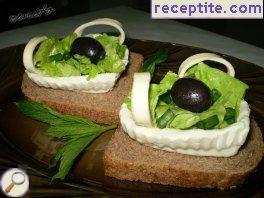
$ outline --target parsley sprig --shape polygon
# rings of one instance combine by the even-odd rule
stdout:
[[[35,120],[43,122],[49,124],[50,128],[45,132],[50,136],[57,139],[62,141],[62,145],[58,151],[54,160],[50,165],[50,167],[55,167],[60,161],[59,171],[54,175],[52,179],[64,179],[69,172],[76,158],[90,143],[104,132],[110,130],[115,129],[117,125],[102,126],[95,123],[91,121],[81,118],[77,116],[67,115],[63,115],[53,110],[44,104],[27,100],[19,102],[16,105],[22,113],[31,118]]]
[[[159,49],[145,61],[139,70],[139,72],[148,72],[152,75],[150,76],[153,77],[155,70],[156,66],[161,63],[165,62],[168,58],[168,51],[166,49],[162,48],[160,49]]]

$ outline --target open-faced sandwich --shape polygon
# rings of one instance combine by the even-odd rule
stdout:
[[[106,148],[104,158],[105,174],[119,179],[134,181],[138,180],[149,183],[156,183],[199,188],[215,188],[226,189],[240,184],[257,166],[263,157],[264,147],[261,132],[254,120],[250,120],[250,111],[248,103],[244,99],[245,93],[248,88],[246,84],[235,78],[235,70],[229,62],[216,54],[208,53],[202,53],[191,56],[184,61],[179,68],[178,74],[169,71],[159,84],[151,84],[151,75],[147,72],[135,73],[131,95],[125,101],[120,110],[120,118],[121,126],[115,133]],[[227,73],[202,63],[207,60],[221,63],[226,66]]]
[[[88,81],[92,79],[89,74],[81,76],[57,77],[51,77],[43,74],[41,69],[37,73],[26,71],[27,74],[24,76],[22,88],[25,95],[31,99],[20,101],[15,103],[18,109],[25,115],[34,120],[44,123],[49,126],[44,134],[57,142],[52,148],[52,152],[57,151],[55,157],[49,165],[49,168],[54,169],[53,179],[64,179],[70,171],[75,161],[82,152],[89,145],[104,132],[118,128],[114,123],[119,121],[118,117],[118,113],[125,97],[132,86],[132,74],[138,69],[142,72],[147,69],[152,72],[154,72],[156,64],[163,62],[167,59],[167,52],[164,48],[154,53],[141,67],[142,56],[131,53],[131,59],[130,66],[128,70],[128,75],[122,77],[112,91],[100,94],[96,93],[89,93],[81,91],[72,91],[41,87],[41,83],[45,81],[56,82],[62,81],[70,85],[73,81],[68,81],[68,78],[76,78],[79,82],[79,78],[85,77]],[[47,62],[56,70],[61,67],[56,64],[66,64],[68,61],[77,62],[80,55],[75,54],[73,58],[67,58],[67,60],[48,60],[44,59],[43,63]],[[39,75],[37,79],[42,79],[35,83],[29,79],[31,75]],[[120,47],[115,38],[109,37],[114,43],[108,43],[109,45],[113,44]],[[60,111],[66,111],[70,113],[61,113],[52,108],[54,106]],[[110,124],[100,124],[96,123],[98,120],[105,123],[109,122]],[[71,51],[74,46],[74,42],[79,38],[76,38],[71,45]],[[91,65],[99,68],[100,60],[97,65]],[[107,35],[102,36],[108,41]],[[81,57],[89,62],[88,58]],[[60,45],[58,40],[55,45]],[[77,116],[72,114],[79,114],[82,116]],[[104,23],[109,20],[103,19]],[[39,65],[41,62],[35,61]],[[83,65],[88,68],[91,66]],[[40,135],[41,138],[46,136]],[[40,86],[36,85],[40,82]],[[85,119],[88,117],[93,119]],[[66,69],[62,67],[61,69]]]
[[[63,39],[59,39],[55,36],[48,37],[46,36],[38,36],[31,39],[24,49],[23,60],[26,71],[23,79],[22,90],[25,96],[34,101],[42,102],[55,109],[60,112],[74,115],[78,115],[97,122],[106,124],[113,123],[117,124],[119,122],[118,115],[118,110],[132,85],[133,73],[137,71],[142,64],[143,58],[141,55],[129,51],[126,45],[124,45],[125,35],[121,23],[115,20],[106,18],[100,18],[84,24],[80,26],[70,35]],[[120,34],[118,37],[109,35],[105,33],[101,34],[94,34],[82,35],[87,26],[104,25],[112,26],[118,30]],[[120,76],[127,66],[127,71]]]

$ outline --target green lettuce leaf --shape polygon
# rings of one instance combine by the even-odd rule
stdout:
[[[34,56],[34,60],[35,64],[43,61],[46,61],[50,55],[51,51],[52,50],[54,45],[58,42],[58,38],[55,36],[51,36],[50,38],[45,40],[42,42],[41,43],[35,55]]]
[[[61,40],[59,40],[56,36],[52,36],[48,39],[45,40],[41,43],[39,48],[34,56],[34,59],[35,63],[40,62],[38,65],[39,69],[43,72],[44,75],[55,77],[60,77],[79,76],[81,75],[81,71],[75,66],[78,64],[73,58],[66,58],[66,55],[69,54],[72,43],[77,37],[77,34],[73,34]]]
[[[118,73],[124,70],[125,66],[125,62],[124,64],[122,60],[124,58],[125,52],[127,49],[128,48],[124,45],[120,45],[117,37],[107,35],[107,34],[104,33],[94,38],[97,40],[101,43],[104,48],[106,52],[106,58],[98,62],[98,66],[103,73]]]
[[[41,43],[39,48],[34,56],[34,61],[36,66],[42,71],[44,75],[55,77],[66,77],[73,76],[88,75],[87,80],[91,79],[95,77],[101,73],[119,73],[125,69],[125,63],[121,60],[124,58],[125,52],[128,48],[124,45],[120,45],[117,38],[112,36],[108,36],[107,34],[103,34],[95,37],[103,46],[106,52],[106,56],[104,60],[99,61],[97,65],[91,63],[90,59],[84,56],[77,55],[77,54],[71,57],[70,52],[73,41],[77,38],[77,34],[72,34],[67,37],[61,40],[60,40],[55,36],[50,37]]]
[[[124,101],[124,102],[127,106],[127,107],[131,112],[131,97],[129,96],[127,96]]]
[[[190,127],[194,125],[198,122],[200,121],[199,115],[189,112],[184,112],[186,113],[182,113],[176,116],[172,121],[169,126],[171,128],[185,129]]]
[[[150,96],[149,94],[150,102],[150,110],[153,122],[156,123],[156,120],[155,109],[158,103],[159,97],[164,94],[169,90],[171,89],[173,85],[178,79],[179,78],[178,75],[170,71],[165,75],[165,76],[163,79],[160,83],[161,84],[151,84],[150,87]]]
[[[214,128],[223,128],[235,122],[238,114],[241,102],[243,99],[248,86],[244,83],[217,69],[210,67],[203,63],[200,63],[186,72],[185,76],[190,76],[202,81],[210,88],[214,102],[212,106],[204,112],[198,113],[191,112],[180,108],[174,104],[169,96],[169,91],[174,83],[178,80],[178,76],[169,71],[160,84],[152,84],[150,88],[150,109],[153,121],[155,124],[157,119],[167,127],[172,128],[184,129],[193,128],[211,129]],[[171,109],[175,117],[167,122],[165,120],[161,120],[163,117],[167,119],[168,116],[162,116]]]
[[[44,75],[56,77],[64,77],[75,76],[79,76],[81,75],[81,71],[76,68],[74,63],[76,62],[71,58],[72,59],[70,59],[66,61],[62,60],[64,61],[54,62],[56,61],[48,62],[43,62],[39,67],[39,68],[43,73]]]
[[[103,33],[103,34],[96,36],[95,39],[99,41],[101,43],[105,50],[107,56],[110,56],[114,54],[117,54],[116,51],[118,45],[120,45],[117,37],[106,35],[108,34]]]
[[[226,73],[220,70],[213,68],[209,67],[209,66],[202,62],[192,68],[186,72],[186,76],[190,75],[194,75],[196,79],[200,80],[206,84],[211,90],[215,89],[219,91],[221,95],[219,99],[215,102],[218,103],[224,104],[225,107],[229,107],[234,108],[238,112],[240,105],[241,102],[244,97],[245,93],[248,88],[248,85],[235,78],[232,77]]]
[[[118,73],[124,70],[125,66],[125,63],[119,57],[117,54],[114,54],[110,56],[106,56],[105,59],[102,60],[97,63],[98,67],[105,73]]]
[[[155,109],[155,116],[157,119],[161,118],[164,113],[171,108],[170,107],[168,104],[167,104],[160,101],[159,102],[156,108]]]
[[[125,53],[127,49],[128,48],[124,45],[117,45],[116,50],[117,54],[121,60],[122,59],[123,59],[125,55]]]
[[[81,56],[77,54],[75,55],[74,56],[76,60],[75,67],[80,71],[82,75],[88,75],[88,80],[93,78],[97,76],[99,74],[103,72],[100,68],[100,67],[92,63],[91,63],[90,59],[84,56]]]
[[[63,54],[66,52],[70,52],[71,48],[71,46],[73,42],[77,37],[77,34],[72,34],[63,39],[55,43],[52,48],[49,55],[52,55],[60,53]]]

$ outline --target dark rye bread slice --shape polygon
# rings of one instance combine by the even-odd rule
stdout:
[[[174,185],[183,187],[206,188],[213,188],[226,189],[237,185],[244,181],[249,174],[254,171],[254,170],[262,159],[264,152],[264,143],[263,143],[261,131],[254,120],[251,122],[251,129],[247,141],[240,150],[237,155],[228,158],[220,157],[201,157],[168,152],[142,145],[136,141],[132,140],[121,128],[118,128],[112,137],[105,150],[104,157],[104,161],[105,175],[113,177],[123,180],[137,181],[137,180],[149,183],[158,183],[168,185]]]
[[[118,116],[120,108],[125,98],[128,94],[132,86],[133,74],[138,71],[143,62],[143,56],[139,54],[131,52],[130,55],[130,62],[126,70],[122,74],[112,91],[105,93],[92,94],[80,92],[52,89],[39,86],[29,79],[26,73],[23,78],[22,87],[22,92],[24,93],[25,97],[31,100],[41,102],[46,104],[50,107],[62,113],[66,114],[77,115],[94,121],[98,123],[109,124],[119,124],[119,116]]]

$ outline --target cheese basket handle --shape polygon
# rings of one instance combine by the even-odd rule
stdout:
[[[76,28],[74,32],[75,33],[79,36],[82,36],[84,30],[88,27],[96,25],[106,25],[111,26],[115,28],[119,31],[120,34],[118,38],[120,44],[124,44],[123,43],[125,39],[125,33],[123,29],[122,24],[118,21],[113,19],[107,18],[100,18],[86,23]]]

